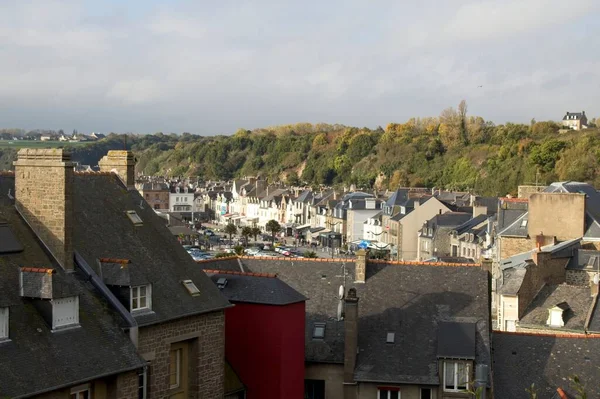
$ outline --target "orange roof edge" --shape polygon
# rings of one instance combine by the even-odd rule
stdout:
[[[557,392],[559,395],[561,399],[568,399],[568,397],[562,388],[558,387],[560,388],[557,388]]]

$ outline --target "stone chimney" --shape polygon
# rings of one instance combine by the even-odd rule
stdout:
[[[99,167],[102,172],[116,172],[128,189],[135,189],[135,160],[132,152],[125,150],[110,150],[107,155],[102,158],[99,162]]]
[[[74,165],[71,161],[69,153],[61,149],[21,149],[15,162],[15,186],[16,208],[39,238],[62,267],[67,270],[73,270],[73,255],[72,240],[73,218],[73,202],[72,198]]]
[[[355,282],[360,283],[365,283],[366,277],[366,273],[367,253],[365,250],[361,249],[356,252],[355,271]]]
[[[358,298],[355,288],[350,288],[345,299],[344,334],[345,334],[344,349],[344,399],[356,399],[356,384],[353,377],[355,368],[358,348]]]

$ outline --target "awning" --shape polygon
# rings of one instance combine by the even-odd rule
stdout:
[[[245,220],[250,222],[254,222],[258,221],[259,218],[257,217],[245,217]]]
[[[296,230],[298,231],[307,229],[311,227],[311,224],[307,224],[303,225],[295,227]]]
[[[310,229],[310,233],[315,233],[320,232],[326,229],[323,227],[315,227]]]
[[[228,214],[221,215],[226,218],[229,218],[235,215],[231,213],[226,213]]]
[[[230,219],[234,220],[239,220],[245,218],[242,216],[235,216]]]

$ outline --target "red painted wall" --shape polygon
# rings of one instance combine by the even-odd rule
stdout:
[[[280,306],[239,303],[225,311],[226,338],[225,345],[226,358],[247,388],[247,399],[303,399],[304,383],[305,323],[305,302]]]

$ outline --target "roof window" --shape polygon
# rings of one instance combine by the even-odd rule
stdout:
[[[523,219],[521,222],[521,225],[519,226],[523,227],[527,227],[527,223],[528,223],[527,219]]]
[[[184,286],[190,294],[190,295],[195,296],[201,295],[199,290],[193,282],[194,281],[187,279],[189,280],[183,280],[182,282]]]
[[[217,279],[217,287],[220,289],[224,289],[228,282],[227,278],[221,277]]]
[[[143,223],[142,219],[137,215],[136,211],[130,210],[128,212],[127,210],[127,215],[133,224],[136,226],[142,225]]]
[[[387,335],[386,339],[386,343],[391,344],[395,342],[395,333],[393,332],[388,332]]]
[[[313,335],[313,339],[324,339],[325,334],[325,330],[326,324],[324,323],[316,323],[314,324]]]

